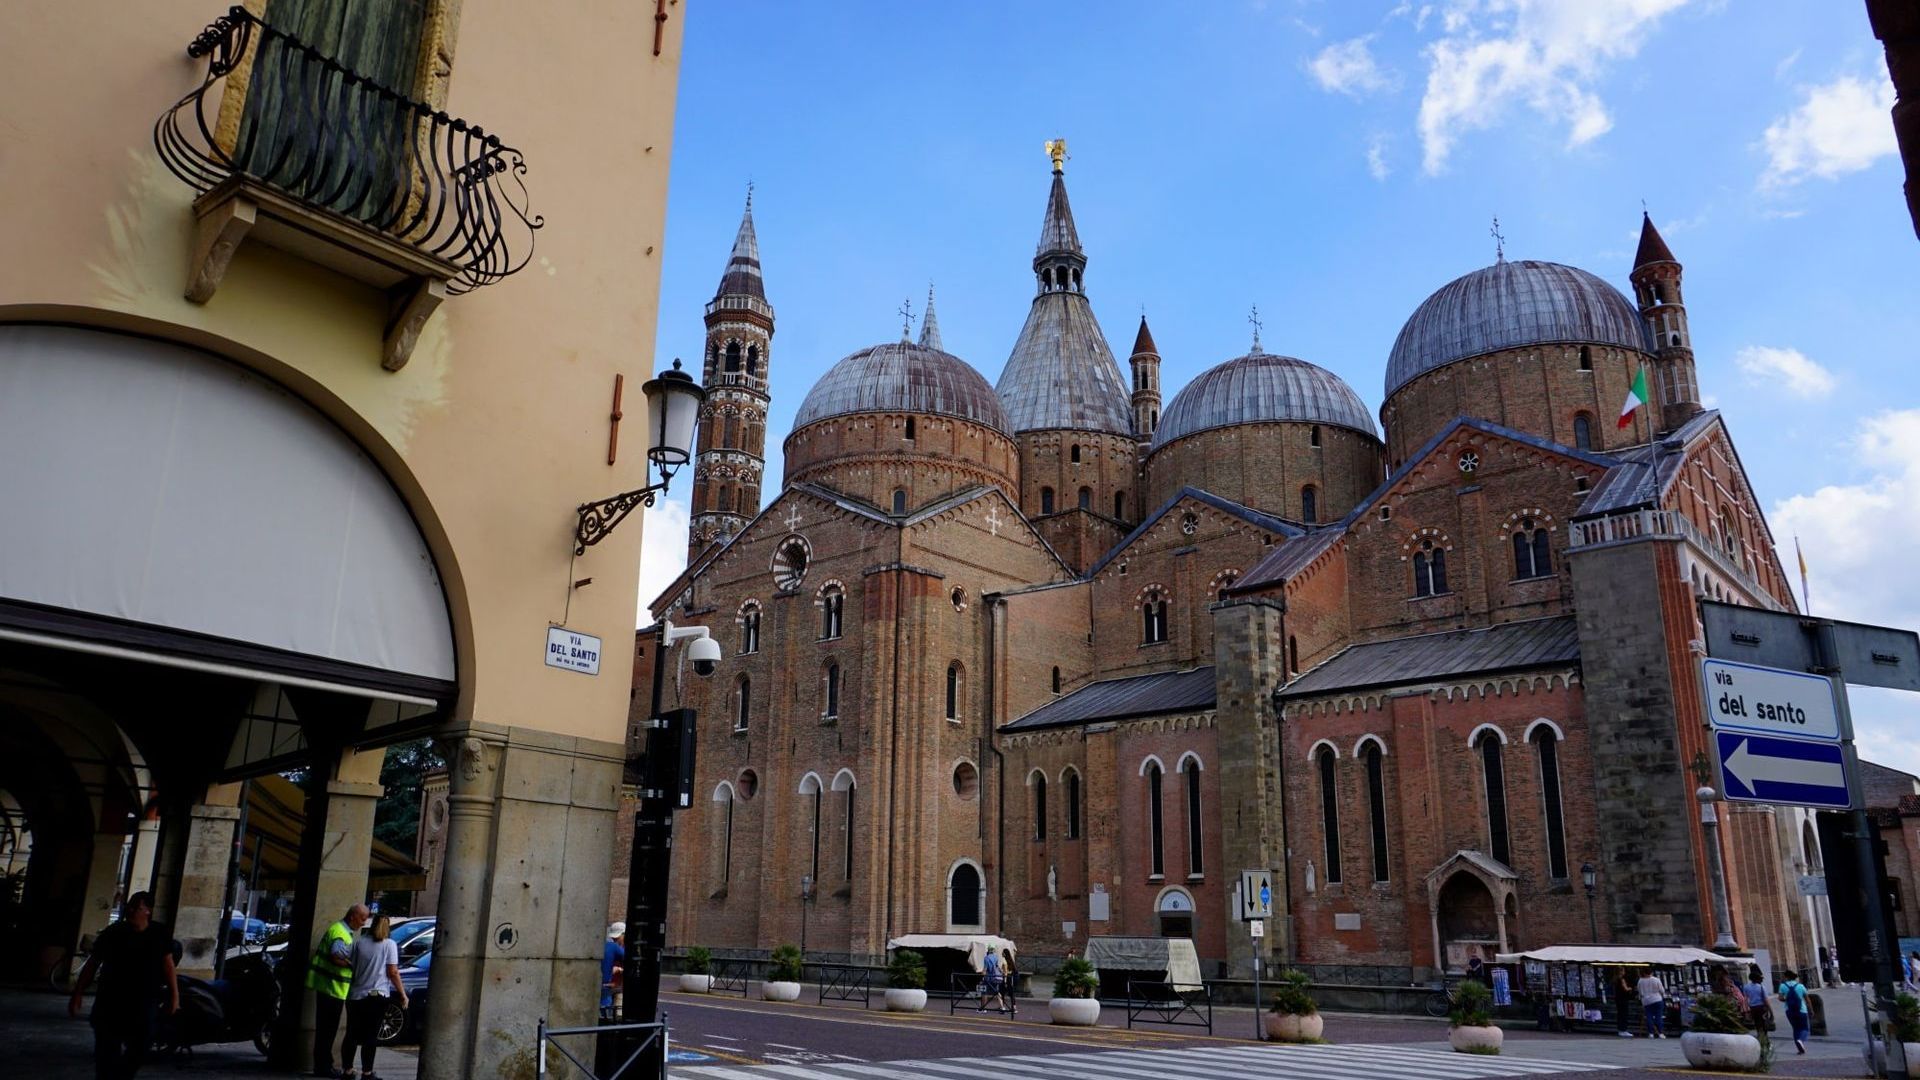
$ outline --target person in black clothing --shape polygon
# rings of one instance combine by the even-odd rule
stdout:
[[[153,903],[151,893],[141,892],[129,897],[123,908],[122,919],[97,935],[92,953],[78,975],[69,1004],[69,1015],[78,1018],[83,1004],[83,993],[99,977],[99,987],[89,1019],[95,1031],[96,1076],[101,1080],[122,1080],[135,1076],[151,1044],[157,1011],[164,1007],[169,1016],[179,1010],[179,993],[171,941],[166,927],[152,923]]]

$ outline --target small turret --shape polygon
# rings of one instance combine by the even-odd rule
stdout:
[[[710,545],[736,535],[760,508],[766,418],[769,401],[768,367],[775,315],[766,298],[749,189],[743,216],[719,286],[705,310],[706,337],[701,376],[707,392],[698,433],[690,511],[689,559],[696,557]]]
[[[1646,213],[1630,279],[1638,306],[1654,344],[1656,361],[1654,395],[1660,433],[1671,432],[1702,411],[1687,316],[1682,293],[1682,268]]]
[[[1131,401],[1134,418],[1134,434],[1143,439],[1151,438],[1158,424],[1162,403],[1160,383],[1160,367],[1161,359],[1143,313],[1129,361],[1132,377]]]
[[[921,346],[945,352],[936,315],[933,287],[930,283],[928,297],[923,314],[919,342]]]

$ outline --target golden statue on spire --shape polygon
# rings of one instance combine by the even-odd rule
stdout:
[[[1067,154],[1067,148],[1065,138],[1046,140],[1045,147],[1046,151],[1052,161],[1053,172],[1062,173]]]

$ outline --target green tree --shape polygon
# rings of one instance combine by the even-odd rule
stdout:
[[[429,739],[421,739],[392,745],[387,749],[380,776],[380,782],[385,790],[377,805],[373,832],[374,838],[410,856],[416,851],[425,775],[433,770],[445,767],[445,759]]]

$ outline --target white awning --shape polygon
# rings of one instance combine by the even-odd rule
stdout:
[[[1555,945],[1525,952],[1500,954],[1495,957],[1497,963],[1518,963],[1529,961],[1631,966],[1683,966],[1695,963],[1738,963],[1742,960],[1687,946],[1581,945]]]
[[[888,940],[889,949],[904,948],[919,951],[930,949],[952,949],[967,953],[970,964],[975,971],[983,970],[983,959],[987,950],[1011,952],[1017,959],[1019,952],[1018,946],[1009,939],[987,934],[911,934]]]

